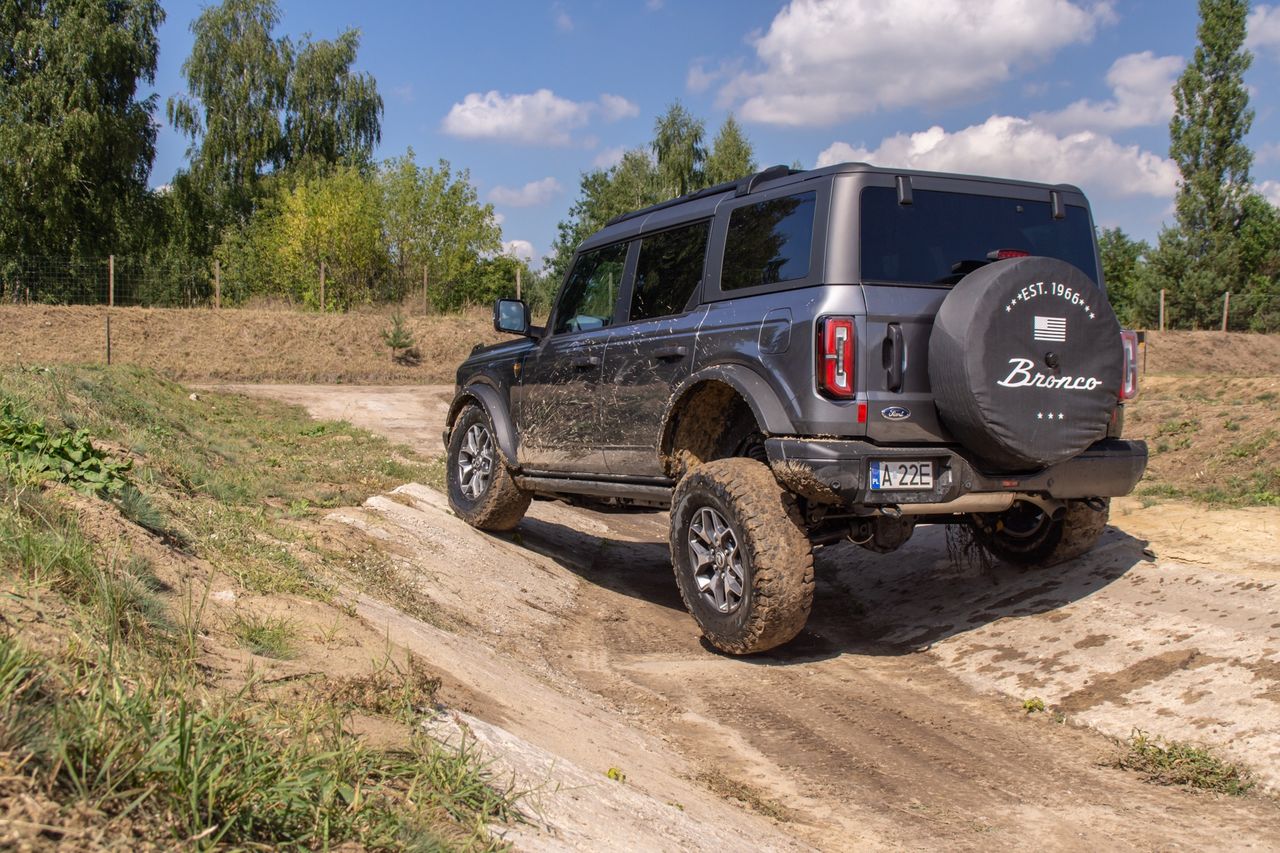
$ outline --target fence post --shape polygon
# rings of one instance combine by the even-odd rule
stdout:
[[[326,275],[325,262],[321,260],[320,267],[320,306],[322,313],[326,311],[325,293]]]
[[[214,305],[215,309],[220,309],[220,298],[221,294],[220,279],[220,260],[215,259],[214,266],[214,285],[215,289],[214,298]]]
[[[1159,331],[1165,331],[1165,297],[1166,291],[1162,288],[1159,293]]]
[[[516,272],[516,299],[519,300],[522,298],[521,293],[522,288],[521,285],[521,267],[517,265]]]
[[[423,293],[424,315],[429,314],[429,294],[428,285],[429,281],[428,272],[428,268],[424,265],[423,272]]]
[[[1229,311],[1230,291],[1227,291],[1224,296],[1223,312],[1222,319],[1222,331],[1225,332],[1228,330],[1228,317]]]
[[[109,255],[108,284],[108,308],[113,307],[114,303],[114,255]]]

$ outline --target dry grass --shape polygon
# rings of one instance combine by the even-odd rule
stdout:
[[[1128,409],[1124,435],[1148,441],[1150,458],[1147,472],[1137,494],[1149,497],[1187,497],[1217,504],[1238,505],[1280,505],[1280,428],[1280,377],[1195,377],[1147,376],[1140,397]]]
[[[163,309],[119,308],[111,309],[112,363],[151,368],[172,379],[191,382],[298,382],[451,383],[456,367],[474,345],[510,339],[493,331],[490,311],[476,308],[459,314],[406,317],[405,326],[414,339],[421,359],[417,365],[394,362],[381,334],[390,326],[391,308],[335,314],[245,309]],[[0,364],[102,364],[105,360],[105,308],[82,306],[0,306]]]
[[[791,811],[781,804],[767,797],[753,787],[729,777],[716,768],[702,773],[695,778],[709,789],[723,798],[735,801],[762,815],[781,822],[790,822],[793,818]]]

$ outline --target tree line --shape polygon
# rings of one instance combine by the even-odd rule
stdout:
[[[1270,332],[1280,330],[1280,211],[1259,194],[1250,176],[1253,154],[1244,141],[1254,119],[1243,77],[1253,58],[1245,48],[1248,0],[1199,0],[1198,43],[1193,56],[1174,86],[1175,113],[1170,122],[1170,155],[1180,172],[1173,224],[1162,229],[1155,244],[1133,239],[1118,227],[1099,231],[1099,246],[1110,297],[1122,321],[1139,328],[1157,327],[1161,290],[1165,295],[1166,326],[1173,328],[1220,328],[1225,294],[1231,293],[1230,328]]]
[[[509,289],[524,261],[502,254],[501,231],[491,205],[481,203],[468,172],[445,162],[419,166],[412,151],[382,162],[374,161],[384,107],[374,78],[354,70],[360,44],[359,31],[347,29],[332,40],[279,37],[280,11],[274,0],[226,0],[204,9],[191,25],[194,45],[182,68],[187,90],[163,104],[164,117],[188,139],[187,162],[166,188],[149,190],[160,104],[156,96],[140,97],[139,88],[154,83],[163,10],[158,0],[0,0],[0,281],[42,300],[67,298],[69,287],[49,271],[78,270],[113,253],[154,269],[169,270],[175,290],[190,278],[177,272],[200,269],[207,281],[219,269],[226,303],[266,296],[321,307],[320,280],[324,277],[324,307],[344,309],[360,303],[399,300],[428,284],[428,299],[438,310],[485,299]],[[164,303],[166,295],[152,288],[151,300]]]
[[[192,24],[193,47],[182,68],[187,90],[163,104],[163,116],[188,139],[187,162],[166,188],[148,190],[161,103],[138,90],[154,81],[164,12],[157,0],[0,0],[0,295],[22,275],[40,299],[64,299],[31,259],[57,259],[71,268],[115,253],[155,270],[173,270],[173,287],[221,271],[225,300],[234,304],[265,296],[321,308],[337,309],[421,294],[443,310],[509,293],[518,274],[535,308],[546,308],[579,242],[618,214],[755,172],[753,145],[731,115],[709,142],[705,123],[677,101],[656,118],[650,142],[626,152],[615,165],[585,172],[542,272],[502,252],[502,232],[491,205],[482,202],[468,172],[445,161],[421,166],[413,153],[376,162],[384,105],[375,79],[355,70],[360,32],[347,29],[332,40],[279,36],[280,12],[275,0],[225,0],[204,9]],[[1170,125],[1170,155],[1180,170],[1174,219],[1153,244],[1134,239],[1119,228],[1101,229],[1098,240],[1112,303],[1126,324],[1154,327],[1163,290],[1168,325],[1177,328],[1216,328],[1225,292],[1231,292],[1232,329],[1280,330],[1280,213],[1257,192],[1250,175],[1253,156],[1244,141],[1254,120],[1243,78],[1253,58],[1244,47],[1248,0],[1199,0],[1198,46],[1174,88],[1176,110]]]

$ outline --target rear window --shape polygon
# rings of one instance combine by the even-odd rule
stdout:
[[[809,272],[816,193],[811,191],[744,206],[731,211],[721,276],[721,289],[725,291],[777,283],[805,278]]]
[[[1049,202],[937,191],[914,191],[912,205],[900,205],[893,187],[866,187],[861,193],[861,251],[862,279],[870,281],[953,284],[1003,249],[1059,259],[1074,264],[1097,283],[1098,277],[1091,224],[1086,208],[1067,204],[1065,219],[1054,220]]]

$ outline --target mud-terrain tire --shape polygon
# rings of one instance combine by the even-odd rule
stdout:
[[[1004,512],[974,515],[971,520],[976,540],[994,557],[1015,564],[1033,566],[1048,566],[1081,556],[1094,546],[1105,528],[1109,517],[1110,499],[1104,499],[1103,510],[1095,510],[1085,501],[1068,501],[1064,516],[1054,521],[1032,504],[1020,502]]]
[[[449,503],[456,514],[473,527],[488,531],[503,531],[513,529],[528,509],[533,496],[517,486],[498,449],[495,430],[487,413],[481,406],[468,405],[460,413],[451,431],[447,457],[446,478]]]
[[[725,653],[740,655],[764,651],[788,642],[800,632],[810,615],[814,590],[813,551],[793,496],[781,487],[767,466],[751,458],[720,459],[695,467],[679,481],[672,504],[670,546],[677,584],[685,605],[711,644]],[[734,580],[738,587],[735,601]]]
[[[1119,323],[1102,290],[1080,269],[1064,261],[1040,256],[999,260],[969,273],[951,289],[938,311],[930,338],[928,365],[931,386],[942,421],[961,444],[978,457],[990,471],[1034,471],[1070,459],[1105,436],[1118,398],[1124,363]]]

